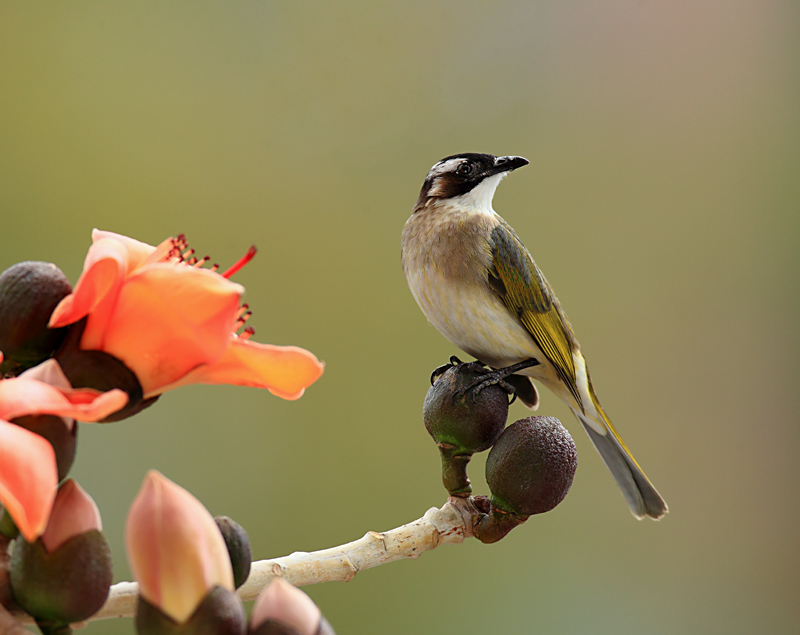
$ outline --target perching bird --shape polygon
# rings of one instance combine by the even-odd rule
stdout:
[[[428,320],[452,343],[492,369],[484,383],[511,382],[521,399],[534,409],[538,402],[536,393],[526,376],[535,378],[561,398],[574,412],[617,482],[635,517],[661,518],[668,510],[667,505],[630,454],[597,399],[580,346],[565,314],[551,288],[517,234],[492,208],[492,199],[499,182],[511,171],[530,163],[524,158],[515,156],[497,157],[487,154],[467,153],[446,157],[433,166],[426,177],[418,199],[402,233],[402,264],[410,290]]]

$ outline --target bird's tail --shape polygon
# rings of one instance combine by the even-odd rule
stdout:
[[[593,416],[573,407],[573,410],[620,488],[634,516],[640,520],[646,516],[658,520],[669,510],[666,503],[643,472],[619,436],[591,390],[592,400],[597,417]],[[598,432],[598,427],[606,432]]]

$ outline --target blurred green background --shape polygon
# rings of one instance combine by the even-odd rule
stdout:
[[[796,633],[800,625],[798,358],[800,174],[800,6],[792,1],[550,2],[2,2],[0,10],[0,269],[25,259],[53,261],[75,282],[95,226],[154,243],[183,231],[200,254],[228,267],[254,242],[260,253],[235,279],[246,286],[257,341],[305,346],[328,364],[323,378],[295,403],[245,388],[193,386],[165,395],[155,407],[124,423],[82,427],[74,475],[98,501],[115,558],[117,580],[130,579],[121,538],[126,511],[147,469],[156,468],[197,495],[214,514],[230,514],[249,530],[256,558],[324,548],[411,521],[444,502],[437,453],[420,420],[430,370],[456,351],[427,323],[407,290],[399,264],[399,236],[428,168],[446,154],[469,151],[524,155],[532,162],[500,186],[494,207],[515,227],[552,283],[579,336],[601,399],[629,446],[671,506],[662,522],[635,522],[601,461],[567,409],[547,392],[539,413],[558,416],[574,433],[581,461],[571,493],[559,508],[527,523],[497,545],[464,544],[360,573],[353,581],[306,587],[340,634],[461,633]],[[130,619],[90,623],[86,635],[133,632]],[[486,493],[480,458],[470,470],[478,492]],[[529,414],[515,404],[513,419]]]

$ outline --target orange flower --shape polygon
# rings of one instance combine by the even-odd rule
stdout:
[[[74,419],[91,422],[100,420],[123,407],[128,401],[127,395],[122,391],[117,389],[102,393],[92,389],[82,388],[69,388],[67,380],[63,376],[56,360],[51,359],[27,371],[20,377],[0,380],[0,419],[9,420],[28,415],[52,414],[67,419],[64,424],[71,429],[74,424]]]
[[[166,239],[158,248],[115,233],[93,230],[93,241],[86,258],[83,271],[72,293],[63,299],[51,315],[49,327],[58,328],[88,318],[80,345],[81,349],[103,351],[122,361],[138,378],[146,400],[178,386],[196,383],[224,383],[265,388],[284,399],[296,399],[322,374],[323,364],[310,352],[298,347],[260,344],[248,341],[249,333],[240,336],[234,331],[243,324],[240,301],[244,288],[228,279],[244,262],[222,274],[199,267],[205,260],[184,259],[186,244],[183,237]]]
[[[122,408],[127,403],[127,394],[117,389],[101,394],[89,389],[62,389],[25,376],[0,381],[0,501],[6,508],[23,537],[29,542],[35,541],[45,529],[49,518],[58,482],[55,453],[49,442],[42,437],[9,421],[27,415],[50,414],[66,418],[65,426],[75,425],[71,419],[97,421]],[[49,360],[41,366],[50,367],[56,365],[55,360]],[[43,377],[49,374],[46,368],[39,372]],[[38,373],[28,371],[32,376]]]

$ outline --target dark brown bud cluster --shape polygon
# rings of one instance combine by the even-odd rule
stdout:
[[[504,429],[509,406],[507,389],[498,384],[480,385],[486,370],[479,363],[458,363],[448,366],[430,388],[425,399],[423,415],[426,428],[436,442],[441,454],[443,483],[451,496],[468,497],[473,492],[465,469],[473,454],[491,448],[486,465],[486,479],[492,494],[491,498],[477,497],[472,499],[481,513],[473,533],[483,542],[494,542],[502,538],[514,527],[526,521],[529,516],[551,510],[563,500],[570,488],[577,465],[577,455],[573,439],[557,419],[550,417],[530,417],[517,421]]]

